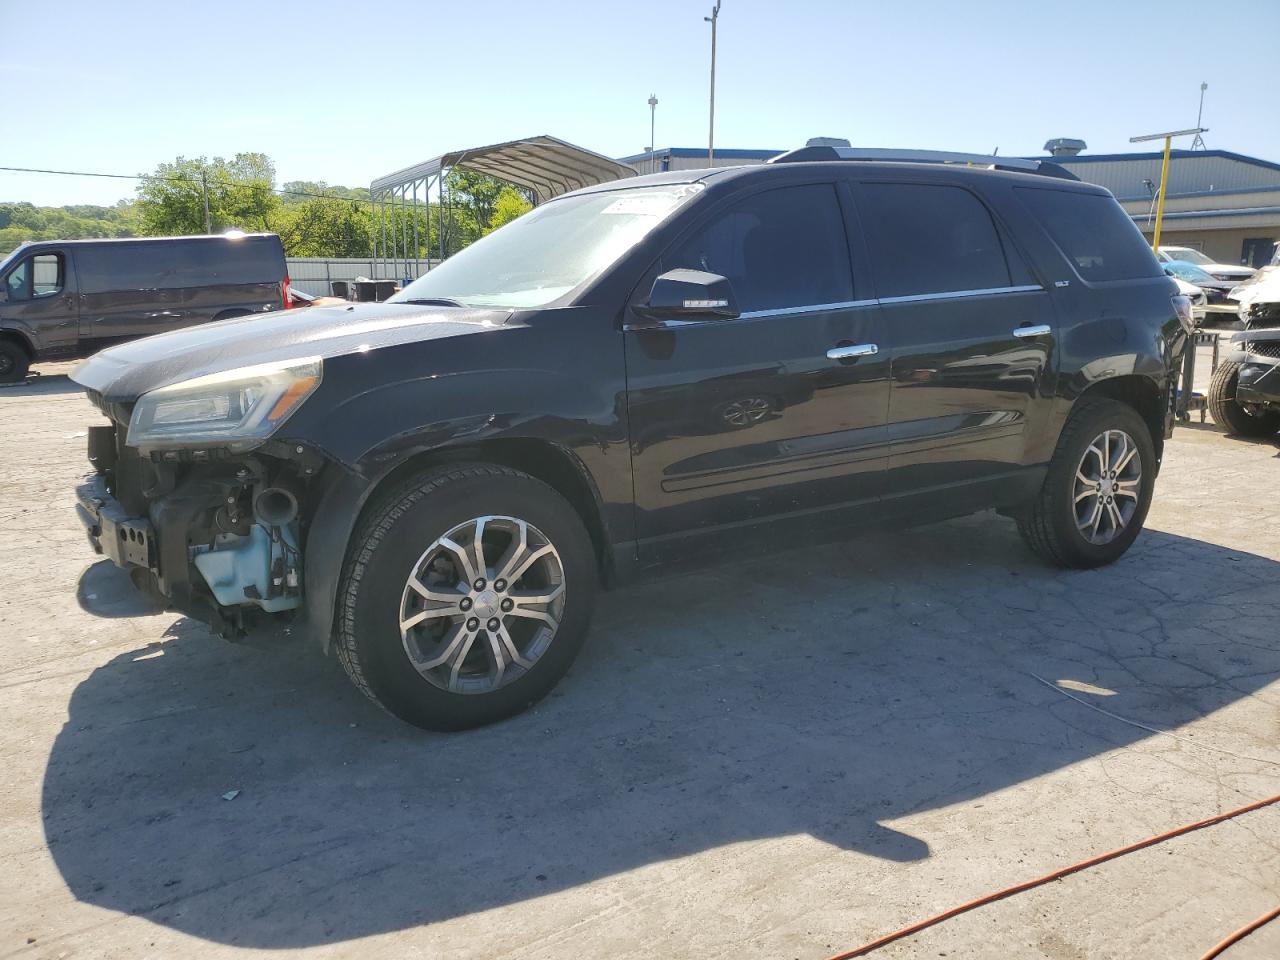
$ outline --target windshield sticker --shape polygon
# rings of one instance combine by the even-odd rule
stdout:
[[[663,216],[669,212],[673,205],[673,198],[668,195],[659,196],[639,196],[618,198],[603,210],[602,214],[617,214],[639,216]]]

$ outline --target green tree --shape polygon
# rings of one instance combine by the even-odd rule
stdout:
[[[492,215],[486,233],[494,230],[512,221],[532,209],[532,204],[516,189],[508,185],[503,188],[495,201]]]
[[[26,241],[109,237],[125,237],[137,235],[140,229],[132,204],[124,201],[114,206],[76,205],[61,207],[38,207],[26,202],[12,203],[0,203],[0,256],[5,256],[21,243]]]
[[[190,159],[179,157],[172,163],[163,163],[137,187],[137,205],[143,231],[149,235],[204,233],[205,229],[205,202],[207,198],[211,230],[216,232],[233,227],[250,230],[274,231],[282,204],[274,192],[275,167],[264,153],[239,153],[230,161],[219,157]]]
[[[283,184],[280,189],[281,201],[286,205],[298,205],[316,196],[331,197],[352,200],[367,201],[370,195],[368,188],[353,188],[329,185],[323,181],[290,181]]]
[[[369,206],[354,200],[302,198],[301,202],[289,205],[281,220],[279,231],[287,254],[291,256],[322,257],[364,257],[370,254],[373,222]]]

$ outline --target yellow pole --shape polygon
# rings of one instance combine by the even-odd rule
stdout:
[[[1171,150],[1171,136],[1166,136],[1165,141],[1161,174],[1158,196],[1153,241],[1153,250],[1158,251],[1160,243],[1162,224]]]

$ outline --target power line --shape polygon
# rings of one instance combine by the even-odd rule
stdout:
[[[201,184],[200,179],[183,175],[131,175],[111,173],[58,170],[49,169],[0,166],[0,171],[5,172],[46,174],[146,181],[152,180]],[[346,197],[278,188],[271,188],[271,192],[275,194],[374,204],[373,198]],[[213,184],[224,186],[236,186],[237,182],[226,180],[212,181]]]

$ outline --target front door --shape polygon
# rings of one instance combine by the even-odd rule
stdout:
[[[69,255],[63,251],[43,249],[20,260],[2,279],[4,295],[0,303],[0,328],[8,328],[19,332],[37,348],[42,358],[53,358],[72,355],[76,345],[78,308],[73,268]]]
[[[1055,312],[1049,294],[1033,276],[982,200],[965,188],[943,184],[868,182],[859,185],[859,211],[868,227],[868,240],[891,356],[891,381],[888,422],[890,448],[886,499],[968,486],[978,503],[999,497],[993,486],[1020,484],[1030,429],[1034,431],[1054,343]]]
[[[879,349],[881,322],[875,301],[861,298],[846,234],[848,207],[833,183],[812,183],[752,193],[727,202],[674,244],[652,273],[683,267],[728,277],[742,313],[737,319],[643,324],[630,318],[625,332],[629,421],[641,563],[673,560],[706,547],[777,535],[779,526],[820,520],[831,507],[848,506],[850,517],[878,498],[884,468],[888,364]],[[647,298],[647,283],[642,283],[636,298]]]

